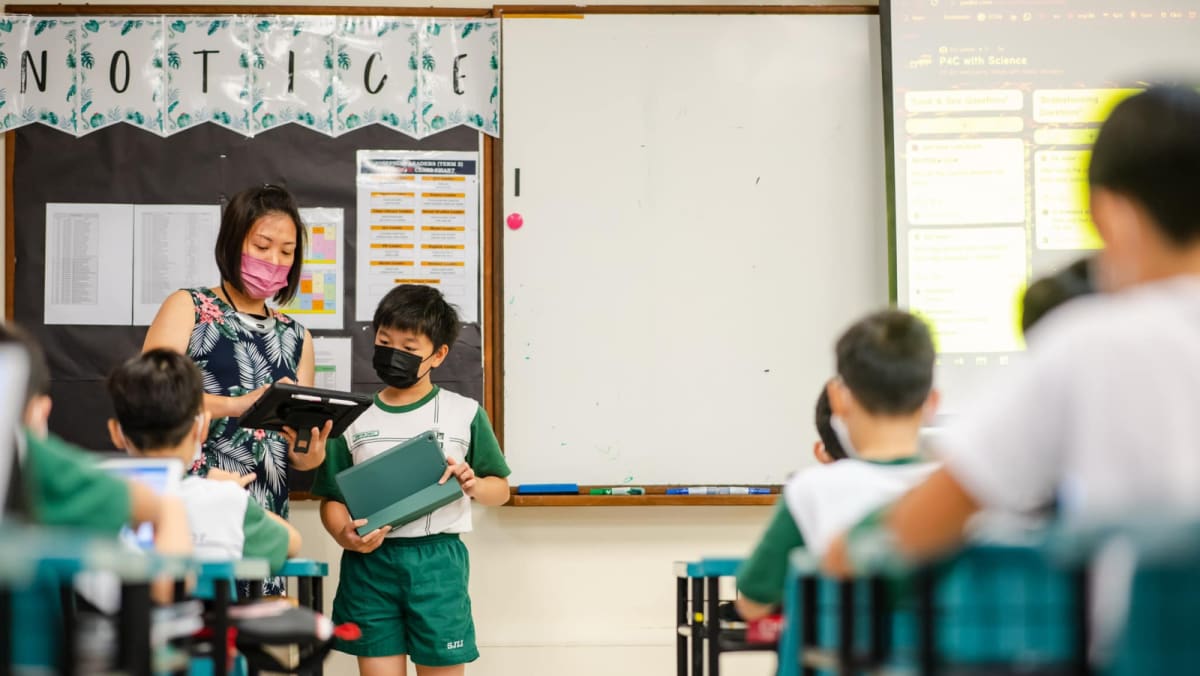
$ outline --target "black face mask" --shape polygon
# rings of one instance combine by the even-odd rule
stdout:
[[[422,364],[434,355],[423,359],[417,355],[404,351],[381,345],[376,345],[374,349],[373,364],[376,374],[386,385],[399,389],[407,389],[419,381],[424,374],[418,373]]]

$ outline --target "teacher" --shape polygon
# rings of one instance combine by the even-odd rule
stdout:
[[[142,349],[169,348],[189,356],[202,371],[205,392],[204,405],[212,417],[208,437],[191,470],[206,476],[210,469],[245,477],[251,497],[268,511],[288,518],[288,463],[300,471],[320,466],[324,453],[292,453],[284,436],[270,431],[241,429],[236,421],[273,382],[292,382],[312,387],[314,380],[314,349],[310,332],[290,317],[267,305],[269,299],[282,306],[295,297],[300,284],[305,234],[295,199],[287,190],[270,184],[241,191],[230,200],[223,213],[214,254],[221,278],[218,287],[179,290],[166,299],[149,329]],[[264,592],[269,595],[283,594],[281,580],[268,580]]]

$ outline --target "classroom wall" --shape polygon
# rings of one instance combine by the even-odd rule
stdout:
[[[878,0],[812,0],[805,2],[793,2],[786,0],[603,0],[596,2],[558,2],[554,0],[539,3],[529,2],[521,3],[486,0],[340,0],[298,0],[277,5],[302,5],[335,7],[340,6],[370,7],[377,6],[394,8],[401,7],[461,8],[490,7],[507,4],[616,5],[824,5],[859,5],[878,6]],[[204,2],[177,1],[173,2],[154,2],[147,0],[99,0],[86,3],[94,5],[232,5],[261,5],[249,0],[211,0]],[[28,3],[22,2],[9,4],[57,4],[34,0]],[[63,4],[84,4],[80,1]]]
[[[811,5],[854,5],[877,6],[879,0],[811,0],[807,2],[794,2],[787,0],[602,0],[583,4],[606,5],[658,4],[663,5],[784,5],[798,4]],[[502,2],[489,0],[456,0],[452,1],[412,0],[299,0],[285,4],[299,5],[336,6],[425,7],[450,7],[457,8],[492,7]],[[154,2],[150,0],[96,0],[88,3],[94,5],[159,5],[163,6],[197,4],[187,0],[168,2]],[[259,5],[251,0],[210,0],[199,4],[226,5]],[[6,275],[0,274],[0,316],[6,311]],[[0,261],[5,261],[7,255],[5,238],[0,237]],[[5,211],[0,210],[0,226],[7,227]],[[5,186],[4,167],[0,165],[0,186]],[[0,157],[4,156],[4,140],[0,135]],[[60,4],[55,2],[40,2],[33,0],[25,4]],[[555,4],[553,0],[544,4]],[[5,190],[0,187],[0,195]],[[556,3],[567,5],[572,3]]]
[[[481,659],[468,670],[472,676],[608,675],[653,676],[674,673],[674,582],[671,562],[706,555],[744,555],[760,533],[771,507],[484,508],[475,506],[475,531],[464,538],[471,552],[472,571],[471,588]],[[340,551],[322,529],[316,502],[297,502],[292,505],[292,520],[304,536],[304,556],[331,561],[331,579],[326,600],[332,600]],[[773,654],[746,654],[723,657],[723,674],[765,676],[774,672]],[[334,676],[356,673],[353,659],[335,653],[325,672]]]
[[[672,561],[707,555],[743,555],[758,535],[770,512],[766,507],[588,508],[476,508],[476,531],[465,538],[472,555],[472,593],[482,659],[469,669],[473,676],[521,676],[549,674],[647,676],[673,673],[674,654]],[[304,555],[332,563],[326,598],[331,601],[335,591],[339,550],[321,527],[316,502],[293,503],[292,519],[305,538]],[[346,3],[310,0],[293,4],[310,5],[489,7],[490,0],[462,0],[434,3],[406,0],[352,0]],[[774,656],[750,654],[725,657],[723,674],[772,674]],[[792,4],[782,0],[658,0],[657,4]],[[353,660],[336,653],[325,671],[332,676],[356,673]],[[92,4],[156,4],[142,0],[106,0]],[[591,4],[644,4],[644,0],[619,0]],[[0,274],[0,304],[4,303],[4,278]],[[846,4],[835,0],[817,1],[813,5]],[[0,237],[0,261],[6,253]],[[873,0],[857,4],[877,5]]]

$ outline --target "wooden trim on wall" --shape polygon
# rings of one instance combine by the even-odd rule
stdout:
[[[492,10],[488,8],[374,7],[353,6],[247,5],[65,5],[56,4],[38,5],[22,4],[5,6],[4,12],[12,14],[32,14],[49,16],[94,15],[225,15],[233,14],[274,15],[341,15],[384,16],[450,17],[491,17]]]
[[[644,14],[651,15],[674,14],[735,14],[822,15],[877,15],[880,9],[875,5],[849,5],[496,5],[495,16],[504,18],[535,17],[552,17],[556,15],[583,15],[588,14],[631,15]]]
[[[494,165],[495,161],[494,138],[482,134],[481,192],[482,196],[480,229],[482,237],[482,283],[481,336],[483,343],[483,389],[484,407],[493,421],[497,420],[497,395],[496,380],[502,372],[502,365],[496,360],[497,351],[493,335],[493,328],[501,311],[497,290],[499,286],[495,271],[498,260],[495,221],[495,210]]]
[[[491,225],[489,233],[492,244],[491,280],[492,288],[491,298],[495,309],[485,330],[485,339],[489,345],[493,361],[490,368],[485,368],[485,388],[492,398],[491,421],[498,439],[504,449],[505,410],[504,399],[504,350],[503,331],[506,305],[504,301],[504,182],[503,143],[500,139],[488,137],[491,157]]]
[[[7,131],[4,136],[5,142],[5,248],[4,262],[5,272],[5,298],[4,315],[5,319],[11,321],[14,316],[15,290],[15,271],[16,253],[15,248],[14,181],[15,149],[16,135],[14,131]]]

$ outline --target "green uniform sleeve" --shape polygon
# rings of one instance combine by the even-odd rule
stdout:
[[[502,452],[497,438],[484,409],[479,407],[471,424],[471,439],[466,458],[467,462],[477,476],[486,477],[494,476],[504,478],[512,474]]]
[[[318,467],[311,490],[312,494],[325,499],[345,503],[345,500],[338,486],[335,478],[337,474],[353,465],[353,459],[344,435],[327,442],[325,461]]]
[[[289,534],[287,528],[270,517],[266,511],[247,495],[247,507],[243,522],[244,540],[242,558],[268,559],[272,573],[279,571],[288,558]]]
[[[91,454],[53,436],[41,439],[31,434],[27,436],[26,464],[29,470],[26,479],[34,518],[41,524],[55,526],[74,527],[105,534],[116,534],[132,519],[132,505],[129,487],[125,481],[99,468]]]
[[[752,601],[762,604],[778,604],[782,599],[789,554],[794,549],[804,545],[802,536],[782,497],[777,502],[776,510],[767,528],[752,554],[740,567],[737,574],[737,586],[742,595]]]

